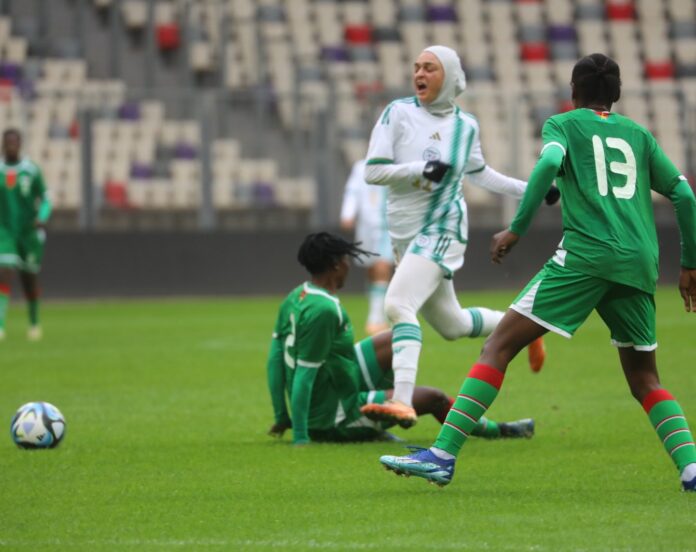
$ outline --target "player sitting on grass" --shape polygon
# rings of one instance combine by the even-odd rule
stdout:
[[[492,260],[498,264],[525,232],[555,178],[563,195],[563,238],[555,254],[522,291],[484,345],[479,361],[472,367],[433,447],[403,457],[383,456],[379,461],[398,474],[415,475],[444,486],[452,479],[456,457],[474,427],[499,393],[508,364],[525,346],[550,330],[569,338],[595,309],[608,327],[632,395],[642,405],[665,448],[680,473],[682,489],[696,492],[696,448],[682,408],[672,395],[661,387],[656,364],[655,293],[658,270],[658,246],[650,191],[664,195],[673,203],[681,234],[682,245],[679,287],[687,311],[696,312],[696,200],[688,183],[647,130],[627,118],[609,111],[620,96],[620,74],[618,64],[603,54],[592,54],[577,62],[571,75],[572,97],[576,110],[549,118],[541,133],[544,145],[521,204],[510,228],[495,235],[491,246]]]
[[[349,259],[371,254],[352,243],[325,232],[307,235],[298,252],[298,260],[310,273],[311,279],[294,289],[282,303],[277,319],[267,365],[268,382],[276,421],[268,433],[279,438],[292,426],[294,444],[304,444],[313,441],[363,441],[384,438],[386,424],[369,420],[360,414],[360,407],[368,403],[386,401],[392,394],[393,374],[391,370],[392,334],[388,331],[354,344],[353,327],[335,292],[343,287],[350,268]],[[432,414],[442,423],[453,401],[443,392],[435,388],[417,387],[414,394],[414,406],[419,415]],[[529,419],[506,423],[498,423],[482,418],[473,431],[474,435],[491,438],[500,437],[532,437],[534,429],[533,420]],[[289,399],[292,418],[286,406],[286,392]]]

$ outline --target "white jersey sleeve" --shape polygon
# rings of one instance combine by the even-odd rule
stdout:
[[[480,130],[477,121],[474,120],[475,133],[465,171],[465,176],[472,184],[490,191],[511,196],[517,198],[521,198],[524,194],[527,184],[526,182],[504,175],[487,166],[485,160],[482,150],[480,139]]]
[[[384,110],[373,129],[368,147],[367,162],[365,173],[365,178],[368,183],[378,185],[387,185],[402,182],[406,179],[419,177],[422,173],[426,163],[425,161],[418,161],[396,164],[394,146],[402,137],[402,132],[398,106],[392,104]]]
[[[518,199],[523,196],[527,186],[527,182],[501,174],[488,166],[484,166],[482,170],[474,173],[470,173],[466,175],[467,179],[473,184],[477,186],[488,190],[494,192],[511,196]]]
[[[486,165],[486,162],[482,150],[480,139],[480,129],[477,121],[472,117],[472,126],[474,127],[475,131],[470,151],[465,170],[465,174],[469,174],[478,172],[484,169]]]

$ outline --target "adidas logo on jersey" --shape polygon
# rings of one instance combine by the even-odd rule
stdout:
[[[433,134],[429,137],[432,141],[433,140],[441,141],[441,138],[439,132],[437,132]]]

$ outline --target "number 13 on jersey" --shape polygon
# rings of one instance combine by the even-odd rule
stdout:
[[[612,186],[612,193],[618,199],[629,199],[633,197],[635,193],[636,183],[636,162],[634,153],[630,145],[623,139],[611,137],[606,137],[606,147],[613,149],[618,150],[624,155],[625,162],[613,161],[609,164],[609,171],[615,174],[626,176],[626,183],[622,186]],[[599,194],[602,196],[608,196],[608,178],[604,145],[600,136],[594,135],[592,139],[597,180]]]

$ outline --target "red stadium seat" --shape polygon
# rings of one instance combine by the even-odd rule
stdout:
[[[370,44],[372,41],[372,27],[367,24],[349,24],[345,26],[344,34],[346,42],[351,45],[364,44]]]
[[[178,23],[168,23],[164,24],[161,24],[156,27],[156,36],[158,45],[160,50],[167,51],[174,50],[178,48],[180,44],[180,29]]]
[[[354,86],[355,93],[358,99],[363,100],[373,95],[383,92],[384,87],[381,81],[375,81],[371,82],[356,82]]]
[[[646,78],[650,80],[669,79],[674,78],[675,72],[673,63],[669,60],[663,61],[646,61],[644,66]]]
[[[525,61],[545,61],[549,59],[549,49],[547,43],[543,42],[529,42],[521,44],[521,58]]]
[[[606,5],[606,11],[608,19],[616,21],[617,20],[633,20],[635,17],[635,8],[633,2],[630,0],[610,0]]]
[[[69,135],[72,139],[76,139],[79,138],[80,133],[79,128],[79,123],[77,119],[73,119],[73,120],[70,125],[69,131]]]
[[[130,206],[126,187],[123,182],[109,181],[105,183],[104,192],[104,198],[108,206],[118,208],[127,208]]]

